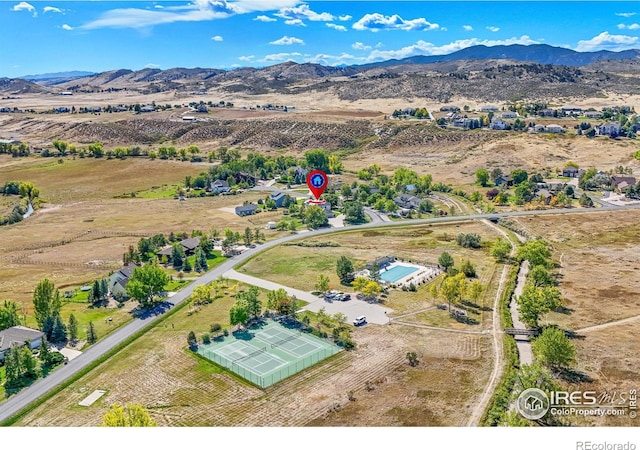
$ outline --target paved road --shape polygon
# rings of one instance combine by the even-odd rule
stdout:
[[[452,222],[471,221],[492,218],[583,213],[596,213],[603,210],[599,209],[565,209],[530,211],[522,211],[449,217],[442,217],[427,219],[418,219],[393,222],[379,222],[373,217],[372,222],[354,227],[348,227],[336,229],[328,228],[310,231],[301,236],[296,234],[277,239],[251,249],[239,255],[230,258],[222,264],[200,277],[168,300],[169,305],[177,305],[183,302],[193,291],[196,286],[209,283],[233,268],[237,264],[264,250],[301,237],[309,237],[328,234],[354,228],[363,229],[379,227],[393,227],[422,224],[432,224]],[[156,316],[150,315],[144,318],[137,318],[128,324],[112,333],[91,347],[80,356],[29,387],[23,390],[0,405],[0,423],[20,411],[125,340],[148,325],[159,319],[165,311],[158,311]],[[607,208],[606,211],[636,209],[640,209],[640,204]]]
[[[328,314],[342,313],[346,315],[350,323],[358,316],[366,316],[368,322],[382,325],[389,322],[388,314],[393,311],[380,305],[360,300],[354,298],[348,301],[334,301],[330,302],[308,292],[296,289],[276,283],[241,273],[234,270],[231,270],[225,273],[225,277],[270,290],[275,290],[281,288],[285,289],[289,295],[294,295],[298,298],[309,303],[303,308],[310,311],[317,312],[323,307]]]
[[[519,313],[517,300],[522,295],[526,282],[527,275],[529,270],[529,261],[525,260],[520,267],[517,278],[517,282],[510,304],[510,310],[514,328],[519,329],[526,329],[528,328],[521,322]],[[520,336],[515,338],[521,365],[525,364],[530,365],[533,363],[533,358],[530,337],[528,336]]]

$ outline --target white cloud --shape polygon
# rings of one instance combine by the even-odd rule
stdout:
[[[218,42],[221,42],[225,39],[222,36],[218,35],[211,37],[211,40]]]
[[[384,60],[391,59],[400,59],[418,55],[442,55],[451,53],[471,46],[480,45],[490,46],[519,44],[525,45],[537,44],[541,42],[531,39],[528,35],[524,35],[519,38],[515,37],[503,40],[483,40],[476,38],[458,40],[445,45],[437,46],[431,43],[421,40],[411,45],[395,50],[373,50],[367,58],[368,61]]]
[[[178,22],[191,22],[206,21],[226,18],[236,14],[242,14],[261,11],[273,11],[297,5],[298,0],[236,0],[232,2],[225,0],[192,0],[187,5],[168,6],[159,10],[149,10],[137,8],[118,8],[104,12],[99,18],[84,25],[80,28],[87,29],[110,28],[145,28],[157,25]]]
[[[295,7],[283,8],[275,15],[284,19],[294,19],[316,21],[321,21],[330,22],[335,20],[335,18],[332,14],[324,12],[325,13],[317,13],[311,10],[307,4],[302,4]]]
[[[364,51],[369,50],[373,47],[363,44],[365,43],[360,42],[356,42],[350,46],[354,49]]]
[[[347,30],[347,28],[341,25],[339,25],[332,23],[326,23],[326,26],[342,32],[346,32]]]
[[[343,21],[348,21],[352,19],[352,16],[350,15],[340,15],[342,16],[338,16],[338,20]]]
[[[622,24],[618,24],[617,28],[622,29],[636,30],[640,29],[640,24],[636,23],[629,25]]]
[[[62,10],[59,8],[51,6],[46,6],[43,8],[43,12],[45,13],[49,12],[62,13]]]
[[[501,29],[499,27],[491,26],[487,26],[486,29],[492,32],[497,32]]]
[[[304,62],[308,62],[317,64],[328,65],[335,65],[348,63],[361,62],[365,62],[364,58],[355,56],[347,53],[343,53],[339,55],[321,54],[316,54],[315,56],[311,56],[304,59]]]
[[[296,26],[301,26],[306,27],[306,24],[300,19],[288,19],[283,22],[287,25]]]
[[[623,35],[611,35],[607,32],[603,32],[589,40],[579,40],[575,50],[580,52],[606,50],[615,51],[619,51],[636,47],[640,42],[640,38]]]
[[[385,45],[381,42],[378,42],[375,47],[378,48],[380,48],[384,46]]]
[[[154,69],[162,67],[159,64],[149,63],[145,65],[144,68],[149,68]]]
[[[277,40],[269,42],[269,44],[274,45],[292,45],[296,44],[299,45],[303,45],[305,44],[303,40],[298,38],[294,37],[283,36],[283,37]]]
[[[473,31],[473,27],[469,25],[463,25],[462,28],[466,31]]]
[[[71,27],[71,26],[67,24],[64,24],[60,27],[63,29],[69,31],[73,29],[73,27]]]
[[[616,16],[619,16],[628,18],[636,15],[638,13],[634,12],[625,12],[621,13],[615,13]]]
[[[164,7],[164,6],[157,4],[153,6],[155,7],[153,8],[159,9],[163,9]]]
[[[299,57],[303,54],[296,52],[292,53],[281,53],[265,55],[265,57],[258,61],[263,62],[272,62],[293,61],[293,57]]]
[[[368,30],[374,32],[381,30],[396,30],[417,31],[434,30],[440,28],[438,24],[428,22],[423,18],[419,18],[410,20],[406,20],[395,14],[391,16],[385,16],[379,13],[375,13],[371,14],[367,14],[351,26],[355,29],[361,31]]]
[[[247,56],[242,56],[238,57],[239,60],[248,62],[252,61],[255,57],[254,55],[245,55]]]
[[[38,15],[34,6],[26,2],[22,1],[12,7],[12,11],[27,11],[33,13],[34,17]]]
[[[267,22],[273,22],[277,21],[277,19],[264,15],[259,15],[253,19],[254,21]]]

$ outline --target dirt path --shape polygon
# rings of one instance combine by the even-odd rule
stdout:
[[[471,427],[478,426],[496,387],[502,373],[504,367],[503,358],[503,349],[501,343],[501,334],[499,312],[499,305],[502,294],[509,270],[509,265],[504,265],[499,284],[494,301],[493,310],[493,324],[491,332],[493,337],[494,359],[493,369],[488,383],[482,395],[468,421],[467,426]]]
[[[597,331],[611,327],[620,325],[635,321],[640,319],[640,315],[639,315],[603,324],[586,327],[581,329],[575,330],[576,333],[585,333],[593,331]]]

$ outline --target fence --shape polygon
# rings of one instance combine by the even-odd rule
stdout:
[[[312,354],[304,358],[289,363],[285,366],[275,370],[270,373],[261,374],[255,371],[237,364],[233,361],[205,348],[199,346],[198,353],[217,364],[230,370],[251,383],[262,388],[266,388],[307,368],[339,352],[339,348],[320,348]],[[267,353],[262,350],[254,353]]]

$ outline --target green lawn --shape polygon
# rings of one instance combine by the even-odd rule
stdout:
[[[179,184],[165,184],[161,186],[154,186],[150,189],[134,192],[137,198],[153,199],[157,199],[174,198],[177,194],[178,190],[183,186]]]
[[[124,306],[120,308],[97,307],[90,304],[74,303],[67,303],[62,306],[61,311],[61,316],[64,322],[68,324],[69,316],[73,313],[79,324],[78,327],[78,337],[81,341],[86,339],[86,329],[90,321],[93,322],[95,328],[99,339],[104,337],[115,329],[120,327],[132,320],[131,310],[134,306],[132,302],[126,302]]]
[[[165,291],[170,292],[174,292],[179,290],[185,287],[193,281],[191,280],[184,280],[174,279],[170,281],[165,285]]]
[[[207,257],[208,270],[210,270],[222,263],[228,258],[222,256],[221,252],[216,250],[208,259]],[[165,268],[166,273],[173,278],[177,278],[180,271],[176,270],[171,265],[167,265]],[[202,275],[194,270],[190,272],[183,272],[184,275],[188,277],[194,277]],[[192,268],[195,268],[195,255],[190,255],[192,256],[187,257]]]

